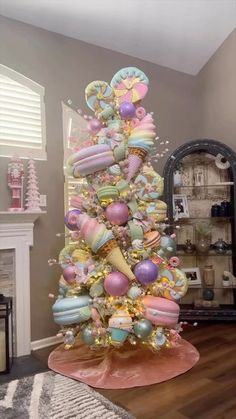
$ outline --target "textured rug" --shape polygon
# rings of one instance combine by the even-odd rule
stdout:
[[[0,418],[5,419],[99,419],[134,419],[134,417],[123,409],[115,405],[98,393],[91,389],[86,385],[52,372],[45,372],[21,379],[12,381],[6,384],[0,385]]]

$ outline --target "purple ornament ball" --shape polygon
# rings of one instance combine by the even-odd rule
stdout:
[[[119,112],[122,119],[131,119],[135,117],[136,115],[136,109],[132,102],[122,102],[119,108]]]
[[[63,269],[63,276],[65,280],[66,280],[68,284],[73,284],[75,281],[76,275],[75,266],[73,265],[68,265],[67,267]]]
[[[101,121],[95,118],[94,118],[90,120],[87,126],[88,131],[93,134],[95,134],[99,132],[102,127],[102,125]]]
[[[129,281],[127,277],[125,275],[118,271],[110,273],[108,276],[106,276],[104,283],[104,287],[106,291],[109,295],[116,296],[120,296],[126,294],[127,291],[129,287]]]
[[[128,221],[129,213],[129,208],[125,203],[121,202],[113,202],[106,208],[105,213],[107,219],[111,224],[116,225],[123,225]]]
[[[77,209],[73,209],[73,210],[68,211],[65,216],[64,221],[67,228],[72,231],[78,230],[77,224],[78,218],[78,217],[81,213],[81,211]]]
[[[134,268],[134,272],[135,276],[140,283],[144,285],[148,285],[148,284],[153,282],[157,279],[159,271],[157,265],[152,262],[153,261],[147,259],[140,262],[136,264]]]

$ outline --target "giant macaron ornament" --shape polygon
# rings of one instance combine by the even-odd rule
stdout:
[[[142,303],[144,306],[144,317],[149,320],[155,325],[166,326],[174,326],[178,323],[179,313],[180,309],[178,304],[173,301],[160,297],[156,297],[148,295],[142,298]]]

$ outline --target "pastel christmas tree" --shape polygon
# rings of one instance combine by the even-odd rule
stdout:
[[[39,205],[40,203],[40,195],[38,185],[38,179],[36,171],[35,162],[32,158],[28,161],[27,170],[28,175],[27,177],[27,181],[26,202],[26,211],[29,212],[41,212],[41,209]]]

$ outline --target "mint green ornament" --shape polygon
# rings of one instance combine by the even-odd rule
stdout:
[[[135,335],[139,338],[143,339],[147,339],[150,335],[152,332],[153,328],[152,324],[149,320],[145,319],[141,319],[134,324],[133,328]]]

